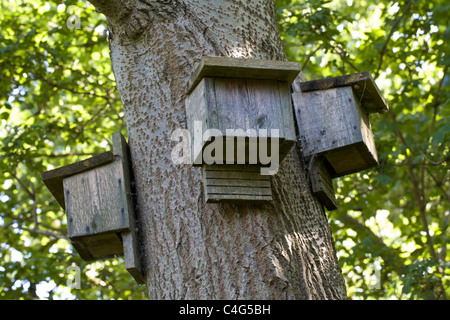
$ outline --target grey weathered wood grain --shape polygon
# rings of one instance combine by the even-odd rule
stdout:
[[[131,186],[132,177],[131,170],[131,160],[127,143],[122,134],[118,133],[113,133],[112,139],[113,141],[113,152],[122,167],[123,182],[121,194],[123,198],[122,202],[126,211],[128,212],[129,222],[129,231],[125,231],[121,233],[125,263],[125,267],[127,270],[139,284],[144,284],[143,270],[141,265],[139,248],[138,243],[137,230],[135,220],[135,214]]]
[[[281,122],[283,126],[283,134],[284,138],[288,141],[296,141],[295,126],[294,115],[294,111],[292,105],[290,86],[288,82],[283,82],[279,81],[278,84],[279,88],[279,92],[281,117]]]
[[[204,77],[186,100],[187,125],[191,138],[191,162],[197,166],[211,162],[207,159],[200,160],[205,149],[210,141],[200,141],[205,131],[213,129],[220,131],[221,136],[230,139],[249,137],[272,137],[277,138],[270,143],[278,143],[280,162],[285,157],[296,141],[293,111],[291,100],[289,83],[284,81],[261,79],[248,79],[243,76],[239,78]],[[246,154],[258,150],[252,143],[246,142],[241,151]],[[256,154],[256,161],[252,163],[252,158],[247,156],[243,157],[243,162],[257,164],[258,154]],[[224,148],[222,161],[226,161],[227,150],[224,142]],[[230,152],[235,155],[234,163],[237,163],[236,144],[235,149]],[[227,129],[239,130],[241,132],[227,133]],[[201,123],[201,127],[194,127],[195,120]],[[260,140],[255,143],[258,145]]]
[[[134,207],[132,198],[131,183],[132,178],[128,146],[124,137],[119,133],[114,133],[112,138],[113,150],[74,164],[43,173],[42,178],[50,190],[65,209],[67,216],[69,237],[73,245],[82,258],[87,261],[96,260],[118,255],[125,255],[125,267],[138,283],[143,283],[142,270],[140,263],[136,232]]]
[[[114,162],[73,176],[65,178],[63,182],[65,193],[66,212],[69,220],[68,222],[69,236],[71,238],[107,232],[118,232],[129,229],[129,218],[124,201],[123,186],[124,182],[123,179],[122,166],[119,160]]]
[[[70,176],[107,164],[114,161],[114,156],[112,152],[106,152],[101,154],[100,154],[79,162],[52,170],[44,172],[41,175],[42,179],[44,183],[56,199],[63,209],[65,209],[64,191],[63,184],[63,179]]]
[[[370,168],[378,164],[377,156],[373,137],[367,112],[361,108],[359,101],[355,96],[351,87],[340,87],[317,91],[292,93],[303,154],[307,157],[314,155],[324,155],[334,170],[334,177],[356,172]]]
[[[222,57],[204,56],[188,82],[187,89],[188,95],[204,77],[238,78],[255,79],[278,80],[291,83],[299,73],[301,69],[300,63],[277,61],[252,59],[236,58]]]
[[[138,284],[144,284],[145,282],[143,274],[142,266],[140,260],[140,255],[138,242],[138,238],[135,230],[121,233],[122,237],[123,249],[124,253],[125,267],[127,270],[133,277]]]
[[[237,179],[233,179],[215,178],[209,178],[209,174],[207,180],[207,185],[210,186],[219,186],[242,187],[255,187],[255,186],[259,187],[270,188],[270,180],[266,179],[264,180],[260,180],[256,183],[255,184],[255,179],[252,179],[252,177],[250,177],[246,179],[245,176],[238,177]]]
[[[334,190],[330,173],[331,169],[328,164],[324,157],[318,157],[314,158],[311,168],[310,173],[310,177],[312,188],[313,193],[326,208],[331,211],[337,209],[337,202],[336,202]]]
[[[207,94],[210,95],[211,89],[206,85],[211,82],[211,79],[203,79],[198,85],[192,94],[186,98],[186,104],[187,126],[190,134],[191,142],[191,162],[195,165],[201,165],[202,161],[201,158],[204,147],[202,140],[204,130],[209,129],[208,119],[212,124],[216,125],[216,115],[209,111],[210,109],[215,110],[214,106],[215,102],[214,98],[207,100]],[[201,126],[197,126],[196,122],[200,122]],[[200,137],[200,139],[195,139],[196,137]]]
[[[270,176],[260,174],[260,166],[236,165],[204,165],[202,169],[204,187],[206,202],[210,203],[212,202],[255,201],[255,202],[272,200],[272,193],[270,181]]]
[[[338,77],[302,82],[301,85],[301,90],[304,92],[323,90],[334,88],[351,86],[354,91],[355,95],[360,102],[364,110],[368,113],[383,113],[389,109],[388,105],[371,75],[367,71]]]
[[[90,254],[93,258],[88,260],[96,260],[103,259],[116,256],[123,256],[123,247],[120,235],[116,233],[106,233],[104,234],[99,234],[94,236],[90,236],[84,237],[79,240],[88,249]]]

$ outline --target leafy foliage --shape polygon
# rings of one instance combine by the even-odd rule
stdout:
[[[300,61],[308,78],[312,79],[370,70],[390,106],[390,111],[382,116],[371,117],[380,164],[380,168],[341,178],[334,182],[340,208],[328,215],[334,232],[337,252],[347,283],[350,298],[446,299],[449,295],[448,228],[450,212],[449,175],[449,107],[450,97],[448,68],[450,61],[448,43],[450,28],[446,14],[450,5],[445,1],[332,1],[319,0],[276,1],[281,32],[289,59]],[[377,273],[378,285],[367,286]]]
[[[122,108],[112,73],[104,18],[85,2],[71,1],[64,2],[26,1],[2,2],[0,13],[2,31],[0,38],[0,135],[2,139],[0,146],[0,250],[0,299],[68,298],[89,299],[134,299],[145,298],[143,287],[138,287],[118,259],[88,264],[82,261],[67,239],[66,217],[64,213],[40,179],[41,172],[78,161],[111,148],[110,133],[125,130]],[[67,287],[70,266],[79,266],[81,273],[81,290]]]
[[[281,34],[289,60],[301,62],[309,80],[367,70],[371,72],[390,106],[390,111],[384,115],[371,117],[380,163],[379,168],[335,180],[339,209],[329,214],[339,259],[347,283],[349,298],[356,299],[445,299],[449,296],[449,240],[450,198],[448,187],[450,79],[448,75],[450,28],[447,15],[450,6],[446,1],[328,0],[276,0]],[[0,231],[0,299],[145,299],[145,288],[138,286],[125,270],[121,258],[87,264],[81,260],[68,241],[65,214],[40,180],[41,172],[81,160],[111,148],[111,132],[126,131],[120,99],[116,90],[110,63],[105,20],[85,1],[11,0],[0,4],[0,138]],[[77,265],[81,271],[81,289],[69,288],[66,282],[74,276],[69,269]]]

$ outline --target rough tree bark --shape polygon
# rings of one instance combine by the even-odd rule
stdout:
[[[196,64],[205,55],[239,57],[275,60],[286,60],[277,25],[275,7],[273,0],[224,0],[218,1],[196,0],[91,0],[95,7],[107,17],[112,65],[125,112],[136,183],[140,243],[149,299],[346,299],[346,289],[336,256],[330,227],[323,209],[311,194],[298,146],[294,147],[272,180],[274,202],[263,205],[205,204],[200,169],[188,165],[175,165],[171,160],[171,151],[177,142],[170,141],[173,130],[186,127],[184,102],[186,84]]]

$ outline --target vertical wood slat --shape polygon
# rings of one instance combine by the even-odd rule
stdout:
[[[192,164],[197,165],[201,164],[201,158],[204,146],[202,141],[203,133],[209,126],[208,121],[215,123],[216,114],[212,118],[209,109],[214,109],[210,104],[215,103],[213,98],[209,98],[209,103],[206,97],[210,95],[211,90],[208,84],[210,84],[210,79],[203,79],[198,85],[196,89],[186,99],[187,127],[189,131],[191,140],[191,160]],[[197,126],[199,121],[202,126]]]
[[[331,211],[337,209],[337,204],[336,200],[331,176],[330,171],[332,170],[324,157],[314,157],[311,167],[309,175],[310,177],[312,188],[313,193],[326,208]]]
[[[131,161],[127,143],[124,137],[119,133],[113,133],[113,154],[121,159],[120,164],[122,167],[123,179],[126,183],[122,183],[121,200],[128,213],[129,219],[129,231],[125,231],[121,233],[125,263],[125,267],[127,270],[133,277],[137,283],[141,284],[145,283],[142,266],[140,260],[140,255],[138,243],[137,232],[135,222],[135,214],[131,186],[132,175],[131,172]]]

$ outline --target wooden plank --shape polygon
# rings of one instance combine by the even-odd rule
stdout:
[[[209,195],[210,194],[218,194],[241,195],[271,195],[271,189],[266,187],[248,187],[226,186],[215,186],[207,185]]]
[[[337,203],[333,197],[328,193],[322,190],[320,190],[316,192],[315,195],[324,206],[330,211],[336,210],[338,208]]]
[[[125,266],[126,270],[130,273],[138,284],[145,284],[145,279],[143,275],[142,264],[141,266],[139,249],[137,235],[135,230],[131,231],[122,233],[123,248],[124,254]]]
[[[113,133],[112,137],[113,143],[113,151],[114,155],[120,158],[122,167],[123,176],[122,193],[125,197],[122,201],[128,213],[130,226],[129,231],[122,232],[121,234],[123,246],[125,265],[126,270],[130,273],[138,284],[144,284],[145,282],[140,257],[138,242],[137,230],[135,220],[135,213],[131,187],[132,173],[132,166],[131,157],[127,142],[121,133]]]
[[[206,202],[247,201],[268,201],[272,200],[272,193],[270,180],[270,176],[266,175],[260,175],[260,166],[234,165],[223,165],[205,165],[202,169]]]
[[[204,56],[202,59],[187,84],[187,94],[190,94],[200,81],[205,77],[236,78],[274,80],[285,81],[290,84],[297,76],[301,70],[300,64],[295,62],[285,62],[281,61],[265,60],[238,58]]]
[[[302,92],[307,92],[341,87],[352,86],[356,96],[367,113],[383,113],[389,109],[388,105],[372,77],[368,71],[336,77],[303,82],[300,84]]]
[[[354,96],[350,87],[344,88],[334,88],[326,90],[301,93],[294,93],[293,95],[298,124],[304,155],[309,156],[314,154],[318,154],[352,144],[362,140],[359,120]]]
[[[242,202],[249,203],[247,202],[256,203],[262,203],[266,202],[271,201],[273,200],[272,196],[260,195],[262,196],[254,195],[232,195],[226,194],[228,195],[218,194],[206,194],[206,198],[205,199],[207,203],[222,203],[231,202],[238,203]]]
[[[114,156],[112,152],[106,152],[101,154],[97,155],[83,161],[78,162],[70,165],[61,167],[56,169],[44,172],[41,175],[42,179],[44,183],[56,199],[63,209],[65,209],[64,191],[63,184],[63,179],[70,176],[84,172],[109,163],[114,161]]]
[[[223,179],[219,179],[209,178],[209,176],[206,180],[207,185],[210,186],[222,186],[243,187],[265,187],[270,188],[271,184],[270,183],[270,179],[261,180],[249,179],[228,179],[230,178]]]
[[[209,172],[214,171],[224,171],[245,172],[249,172],[260,173],[261,167],[256,165],[248,165],[244,164],[240,165],[232,164],[234,165],[221,165],[213,164],[211,165],[207,165],[203,167],[203,170],[205,170]]]
[[[206,83],[210,81],[210,79],[203,79],[191,94],[186,99],[187,128],[190,134],[191,142],[191,163],[194,165],[199,166],[203,163],[202,159],[202,155],[204,147],[203,138],[203,132],[209,128],[208,123],[208,119],[210,118],[206,95],[207,95]],[[201,122],[199,127],[196,122]]]
[[[123,249],[122,242],[118,234],[114,233],[107,233],[105,234],[100,234],[93,236],[89,236],[81,238],[77,238],[74,242],[81,242],[84,247],[88,249],[92,259],[86,259],[86,261],[89,261],[101,259],[117,256],[123,256]]]
[[[118,181],[119,193],[119,199],[121,206],[120,211],[123,207],[124,214],[128,217],[128,222],[130,230],[134,225],[134,207],[132,198],[131,183],[132,178],[131,171],[131,165],[130,156],[127,143],[125,139],[122,134],[119,132],[112,135],[113,148],[112,152],[116,157],[116,163],[118,163],[117,175],[119,175]]]
[[[373,162],[377,167],[378,163],[378,160],[375,142],[369,118],[369,114],[361,107],[361,104],[356,101],[356,109],[360,123],[360,129],[362,140],[365,146],[359,149],[361,156],[368,164]]]
[[[337,202],[336,202],[334,190],[330,173],[328,173],[332,170],[324,157],[318,156],[313,161],[309,175],[310,177],[312,188],[313,193],[320,202],[329,210],[333,210],[337,209]]]
[[[259,171],[259,173],[247,172],[240,171],[236,172],[230,171],[231,172],[221,171],[208,171],[206,175],[207,178],[226,179],[250,179],[267,180],[263,177],[269,177],[268,175],[262,176]]]
[[[87,261],[91,261],[94,260],[93,256],[82,242],[83,241],[79,241],[71,239],[71,242],[73,246],[79,254],[83,260]]]
[[[292,104],[291,89],[289,83],[279,81],[278,84],[279,88],[280,106],[281,118],[281,122],[283,126],[283,136],[287,141],[291,141],[296,142],[296,136],[294,116],[294,112]]]
[[[364,143],[360,142],[359,143],[353,144],[325,154],[325,156],[334,169],[334,174],[331,174],[333,178],[339,177],[373,168],[379,165],[376,153],[374,154],[370,151]]]
[[[252,122],[252,117],[257,111],[257,106],[251,103],[248,90],[247,89],[247,79],[242,79],[215,78],[215,89],[216,103],[218,122],[218,129],[222,132],[222,136],[226,134],[226,129],[241,129],[245,131],[248,129],[257,129],[249,124]]]
[[[215,100],[217,112],[217,128],[221,131],[223,135],[227,135],[227,129],[235,130],[239,129],[245,132],[250,129],[258,134],[260,129],[267,129],[267,136],[271,137],[271,129],[277,129],[279,138],[285,138],[285,132],[281,108],[282,108],[278,81],[269,80],[243,79],[215,78]],[[288,134],[292,137],[292,131]],[[293,116],[291,113],[292,121],[293,123]]]
[[[332,181],[327,179],[324,179],[320,176],[316,176],[315,186],[314,184],[313,187],[314,192],[322,191],[326,192],[329,196],[329,197],[333,199],[335,198],[335,194],[333,186]]]

